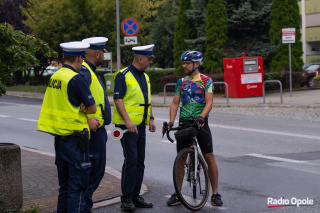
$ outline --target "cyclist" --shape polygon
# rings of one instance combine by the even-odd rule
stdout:
[[[201,52],[189,50],[183,53],[181,57],[182,65],[184,70],[187,75],[183,78],[178,80],[177,84],[176,84],[174,97],[170,109],[170,120],[168,129],[172,127],[178,110],[179,104],[180,102],[180,109],[179,124],[181,120],[186,120],[191,123],[194,121],[193,116],[196,116],[196,120],[200,127],[202,127],[198,132],[197,140],[208,167],[208,172],[213,193],[211,199],[211,205],[222,206],[223,202],[222,203],[221,195],[217,192],[218,188],[218,169],[213,152],[211,131],[208,125],[208,116],[212,108],[213,94],[214,91],[212,79],[200,73],[199,68],[203,61],[203,57]],[[167,202],[167,206],[173,206],[181,203],[175,192]],[[177,153],[183,149],[191,147],[185,141],[177,141]],[[183,168],[178,170],[179,174],[183,175]],[[207,132],[210,133],[209,135],[203,132],[202,128]]]

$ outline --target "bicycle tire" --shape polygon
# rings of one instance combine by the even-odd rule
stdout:
[[[208,171],[205,163],[201,155],[199,153],[198,156],[198,180],[196,183],[192,183],[192,178],[190,178],[190,174],[192,177],[192,172],[194,172],[194,165],[188,166],[188,159],[192,154],[194,157],[194,150],[190,148],[185,148],[179,152],[175,160],[173,170],[173,180],[176,193],[182,204],[188,209],[194,211],[200,210],[206,203],[208,198],[209,192],[209,182]],[[179,162],[183,157],[187,157],[186,162],[184,162],[184,174],[182,179],[181,190],[178,182],[178,166]],[[191,170],[188,172],[188,168]],[[196,199],[193,197],[196,196]]]

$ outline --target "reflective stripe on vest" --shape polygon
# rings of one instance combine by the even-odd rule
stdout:
[[[143,118],[145,106],[140,106],[140,104],[145,104],[145,100],[141,89],[137,81],[133,75],[130,71],[126,71],[127,69],[128,68],[124,68],[116,73],[114,77],[114,78],[121,72],[125,72],[125,78],[127,89],[123,99],[122,98],[127,113],[130,119],[135,125],[140,125],[143,120]],[[117,110],[116,105],[114,105],[114,109],[112,118],[112,122],[116,124],[125,124],[124,120],[123,119]],[[144,73],[147,82],[148,88],[148,104],[151,104],[151,94],[150,81],[148,75]],[[150,116],[150,111],[151,107],[149,105],[148,110],[147,117],[145,120],[145,125],[149,124]]]
[[[73,134],[75,130],[81,131],[85,128],[89,129],[89,128],[85,114],[79,111],[80,107],[74,107],[69,101],[67,91],[67,87],[69,82],[71,78],[75,76],[77,73],[67,68],[62,68],[54,73],[50,79],[49,85],[46,90],[38,121],[37,130],[49,133],[56,135],[60,135],[64,136]]]
[[[101,85],[97,77],[88,64],[84,61],[82,65],[83,65],[90,71],[91,75],[91,80],[90,87],[89,87],[95,101],[97,108],[97,110],[95,114],[89,114],[86,116],[90,119],[92,118],[96,118],[99,120],[100,126],[98,127],[101,127],[104,123],[104,121],[102,111],[105,110],[105,100],[103,87]]]

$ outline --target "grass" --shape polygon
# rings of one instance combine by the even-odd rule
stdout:
[[[29,92],[33,92],[44,93],[46,89],[47,86],[43,85],[34,86],[20,85],[15,85],[17,86],[13,86],[7,87],[7,91],[18,91]]]

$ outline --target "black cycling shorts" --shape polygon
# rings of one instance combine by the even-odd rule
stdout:
[[[198,133],[196,137],[198,142],[198,144],[203,154],[208,153],[212,153],[213,151],[212,137],[210,129],[208,123],[208,118],[206,117],[204,121],[204,125],[199,131],[198,129]],[[192,144],[192,138],[190,138],[190,141],[185,141],[187,140],[181,141],[177,141],[177,147],[176,145],[177,151],[177,153],[181,151],[182,149],[186,148],[190,148],[190,144]],[[203,132],[202,129],[203,128],[206,132],[210,133],[209,135]],[[192,122],[190,119],[189,123],[193,124],[194,123],[193,119]],[[180,119],[179,122],[180,124]]]

